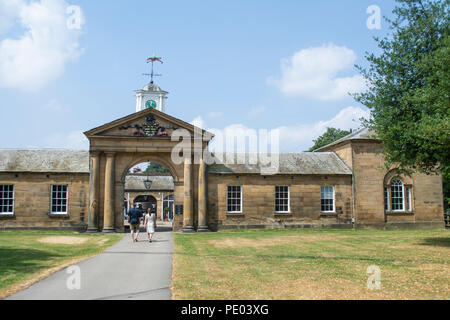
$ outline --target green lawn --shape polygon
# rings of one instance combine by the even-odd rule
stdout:
[[[0,231],[0,298],[3,298],[20,290],[24,289],[35,282],[67,266],[78,262],[86,258],[100,253],[123,237],[123,234],[80,234],[75,232],[63,231]]]
[[[175,247],[172,289],[174,299],[450,299],[450,234],[448,230],[405,230],[391,231],[369,230],[300,230],[256,230],[202,234],[175,234]],[[365,273],[370,265],[378,266],[381,270],[381,290],[369,290],[366,285],[369,275]]]

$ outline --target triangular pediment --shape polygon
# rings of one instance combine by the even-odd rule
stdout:
[[[170,137],[175,130],[180,129],[184,129],[189,131],[192,136],[196,128],[205,136],[211,137],[207,140],[210,140],[213,136],[212,134],[191,124],[162,112],[155,109],[147,109],[145,110],[131,114],[127,116],[105,124],[85,132],[83,133],[89,138],[97,136],[110,137],[142,137],[155,138]]]

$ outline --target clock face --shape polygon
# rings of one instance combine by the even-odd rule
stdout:
[[[152,108],[156,108],[157,105],[155,101],[153,100],[149,100],[145,103],[145,107],[148,109]]]

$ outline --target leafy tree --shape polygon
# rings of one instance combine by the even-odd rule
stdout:
[[[315,140],[313,140],[314,144],[308,151],[311,152],[329,144],[352,133],[352,130],[344,130],[333,128],[328,127],[326,132],[320,136]]]
[[[368,91],[355,95],[356,100],[367,106],[371,111],[371,119],[366,120],[366,125],[375,130],[383,143],[386,159],[386,168],[395,167],[402,173],[423,172],[429,174],[441,172],[443,176],[448,198],[448,182],[450,178],[450,56],[449,19],[450,0],[396,0],[398,4],[393,12],[394,20],[386,19],[390,26],[391,34],[382,39],[374,38],[381,50],[380,55],[366,53],[369,68],[357,67],[368,82]]]
[[[147,174],[150,173],[169,173],[169,172],[166,168],[161,165],[154,163],[149,163],[148,167],[146,169],[143,173]]]

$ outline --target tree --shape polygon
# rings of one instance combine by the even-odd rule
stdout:
[[[364,123],[376,132],[383,144],[387,168],[393,167],[404,173],[421,172],[428,174],[442,173],[445,185],[450,178],[450,59],[449,16],[450,0],[396,0],[398,4],[394,12],[394,20],[386,19],[393,33],[382,39],[374,38],[381,50],[380,55],[366,53],[369,64],[368,68],[357,67],[368,83],[368,91],[355,95],[356,100],[367,106],[371,111],[371,118]]]
[[[329,144],[352,133],[352,130],[344,130],[333,128],[328,127],[326,132],[320,136],[315,140],[313,140],[314,144],[308,151],[311,152]]]
[[[169,173],[169,171],[164,167],[163,166],[156,163],[149,163],[148,167],[146,169],[143,173],[147,174],[152,173]]]

